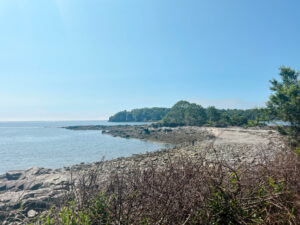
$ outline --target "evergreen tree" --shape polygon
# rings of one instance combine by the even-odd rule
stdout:
[[[274,116],[285,122],[289,122],[290,123],[293,135],[299,135],[300,129],[300,82],[298,79],[300,73],[288,67],[280,67],[280,76],[282,81],[278,81],[274,79],[270,81],[272,86],[269,88],[273,91],[267,104],[270,115]]]

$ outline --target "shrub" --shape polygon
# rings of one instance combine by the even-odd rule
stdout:
[[[54,224],[167,224],[289,224],[297,224],[300,220],[300,180],[300,163],[294,153],[289,153],[266,163],[258,165],[244,165],[234,166],[221,162],[208,166],[201,160],[182,158],[173,161],[169,160],[163,168],[152,166],[145,168],[136,167],[126,171],[112,173],[108,180],[98,180],[97,170],[92,170],[82,176],[72,192],[73,202],[50,213],[50,217]]]

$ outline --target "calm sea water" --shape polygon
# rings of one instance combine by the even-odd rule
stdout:
[[[22,169],[26,169],[34,166],[50,168],[59,168],[83,162],[85,163],[99,161],[103,157],[110,159],[125,156],[129,156],[133,154],[153,151],[165,147],[161,144],[148,142],[132,139],[125,139],[101,134],[101,131],[76,131],[59,128],[63,126],[82,125],[116,125],[119,123],[110,123],[106,121],[61,121],[59,122],[0,122],[0,174],[4,173],[10,170]]]

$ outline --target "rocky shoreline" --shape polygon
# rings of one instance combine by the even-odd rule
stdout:
[[[123,157],[107,161],[90,164],[81,164],[61,169],[32,168],[27,170],[11,171],[0,176],[0,224],[21,224],[24,219],[34,218],[53,205],[55,201],[61,199],[64,195],[72,182],[76,182],[76,177],[90,169],[96,169],[101,171],[101,179],[105,180],[112,172],[126,170],[135,167],[147,168],[150,165],[160,167],[167,161],[178,157],[201,158],[205,159],[205,163],[212,164],[217,161],[223,161],[234,164],[247,163],[255,164],[274,157],[286,148],[282,137],[275,131],[267,128],[255,129],[245,129],[236,127],[230,128],[190,127],[178,127],[174,128],[162,127],[157,128],[146,125],[138,126],[83,126],[69,127],[66,129],[79,130],[100,130],[104,134],[126,138],[137,138],[142,140],[162,142],[175,145],[175,147],[144,154],[137,154],[130,157]]]
[[[214,138],[214,135],[205,129],[199,129],[199,127],[178,127],[174,128],[166,127],[158,127],[156,128],[150,125],[139,125],[135,126],[129,125],[105,126],[99,125],[94,126],[75,126],[63,127],[71,130],[100,130],[103,134],[107,134],[116,137],[129,138],[133,138],[143,140],[158,142],[169,144],[180,144],[186,142],[190,142],[210,139]]]

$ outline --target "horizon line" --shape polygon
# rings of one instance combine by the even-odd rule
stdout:
[[[0,122],[54,122],[71,121],[108,121],[108,119],[41,119],[25,120],[27,119],[21,120],[17,119],[15,120],[1,120],[0,118]]]

